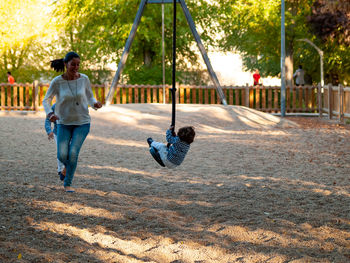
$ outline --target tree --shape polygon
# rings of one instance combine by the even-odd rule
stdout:
[[[58,21],[62,21],[61,42],[63,46],[67,46],[81,54],[85,58],[89,68],[106,68],[109,63],[118,63],[137,11],[140,1],[136,0],[123,1],[109,0],[63,0],[55,2],[55,16]],[[158,84],[162,82],[161,28],[161,10],[160,5],[147,5],[128,58],[123,77],[130,83],[142,82],[143,83]],[[199,58],[193,50],[193,38],[184,16],[179,7],[177,28],[178,32],[177,39],[177,48],[179,56],[178,63],[179,71],[178,78],[193,70]],[[213,10],[206,0],[193,1],[186,1],[197,24],[202,30],[201,36],[205,44],[214,42],[211,37],[213,32],[209,22]],[[165,31],[167,78],[167,82],[170,83],[172,54],[171,50],[172,44],[172,5],[165,5],[165,21],[166,27]]]
[[[258,68],[264,76],[278,76],[280,73],[280,48],[281,0],[219,0],[219,4],[221,12],[217,12],[220,29],[224,32],[224,37],[220,40],[219,44],[225,50],[234,50],[240,52],[243,57],[243,62],[246,69],[252,71]],[[312,0],[291,0],[286,2],[286,72],[287,86],[292,84],[293,73],[294,55],[300,51],[297,50],[300,45],[297,40],[303,38],[308,38],[314,40],[314,36],[308,32],[306,20],[311,11]],[[308,70],[307,64],[305,69]]]
[[[318,0],[313,3],[312,9],[312,13],[309,18],[309,22],[313,30],[324,42],[331,38],[338,41],[343,44],[350,44],[350,3],[348,0],[328,1],[322,0]]]
[[[2,24],[0,30],[0,58],[1,80],[6,82],[6,71],[12,71],[15,77],[17,82],[31,81],[40,75],[39,72],[45,68],[43,61],[47,55],[45,47],[52,32],[52,28],[49,22],[48,10],[44,0],[4,0],[0,2],[0,19]]]
[[[323,46],[326,51],[325,53],[327,57],[328,74],[326,76],[326,81],[336,84],[340,82],[350,82],[350,52],[348,48],[350,41],[350,4],[348,0],[329,1],[321,0],[316,0],[312,7],[312,13],[309,17],[308,21],[312,30],[322,41]]]

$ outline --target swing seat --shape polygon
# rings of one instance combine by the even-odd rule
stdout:
[[[160,157],[160,155],[157,149],[151,146],[149,150],[152,156],[159,164],[160,165],[163,167],[165,167],[164,163],[163,162]]]

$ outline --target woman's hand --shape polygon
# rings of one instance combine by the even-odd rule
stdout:
[[[97,109],[102,107],[102,103],[98,101],[99,102],[97,102],[94,104],[94,108],[98,108]]]
[[[58,116],[57,116],[52,112],[48,114],[47,118],[48,118],[50,122],[54,122],[58,120],[59,119]]]
[[[48,135],[48,139],[49,141],[53,139],[54,139],[54,133],[52,132],[51,131]]]

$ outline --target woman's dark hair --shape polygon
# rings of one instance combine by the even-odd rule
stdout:
[[[185,142],[189,144],[190,144],[194,141],[195,133],[194,127],[190,126],[185,126],[187,127],[183,127],[178,130],[178,136],[180,139],[180,140]]]
[[[52,60],[51,63],[51,68],[58,72],[62,71],[63,72],[65,68],[65,64],[67,63],[74,58],[80,58],[80,57],[77,53],[73,52],[70,52],[66,54],[65,58],[61,59]]]
[[[11,72],[9,71],[8,70],[7,74],[11,75]]]

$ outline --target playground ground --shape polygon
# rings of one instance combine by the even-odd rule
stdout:
[[[91,131],[80,153],[80,159],[73,184],[77,191],[73,194],[64,193],[56,172],[56,150],[53,142],[48,142],[44,129],[44,113],[28,114],[0,112],[0,262],[190,262],[194,263],[217,262],[261,263],[350,262],[350,129],[318,118],[291,118],[283,119],[242,107],[220,106],[177,105],[177,127],[192,125],[196,127],[197,136],[183,165],[175,170],[161,169],[148,152],[146,137],[164,141],[164,133],[170,122],[171,105],[130,104],[114,106],[91,112],[92,120]]]

